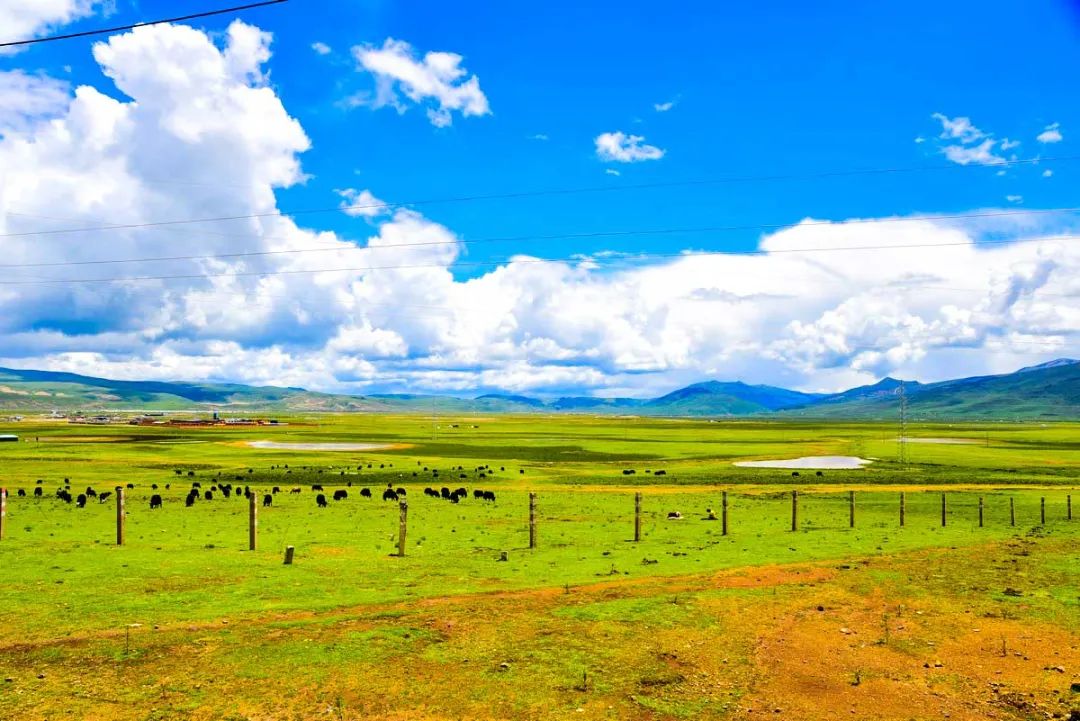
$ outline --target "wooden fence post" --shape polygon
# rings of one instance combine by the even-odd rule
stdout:
[[[984,525],[984,499],[981,495],[978,499],[978,524],[981,529]]]
[[[947,514],[947,507],[946,494],[943,492],[941,496],[941,526],[944,527],[946,526]]]
[[[1067,504],[1066,502],[1067,510],[1067,520],[1072,520],[1072,507],[1071,494],[1066,497]]]
[[[123,488],[119,487],[116,490],[116,545],[123,546],[125,542],[125,521],[126,517],[125,504],[125,494]]]
[[[1010,526],[1016,526],[1015,508],[1015,499],[1011,496],[1009,500],[1010,506]]]
[[[792,490],[791,527],[792,532],[797,531],[798,523],[798,497],[797,490]]]
[[[638,491],[635,495],[635,508],[634,531],[634,541],[638,543],[641,539],[641,522],[642,500],[642,494]]]
[[[900,491],[899,508],[899,524],[902,529],[905,524],[905,514],[906,510],[905,505],[905,493]]]
[[[0,486],[0,540],[3,539],[5,531],[7,507],[7,493],[6,488]]]
[[[854,529],[855,525],[855,493],[852,489],[849,493],[849,527]]]
[[[249,496],[249,550],[254,552],[257,548],[257,526],[258,528],[256,495],[253,491]]]
[[[722,491],[722,535],[728,535],[728,496],[727,491]]]
[[[399,526],[398,549],[398,557],[405,557],[406,553],[407,519],[407,510],[408,506],[406,500],[401,500],[399,504]]]
[[[294,557],[294,546],[288,545],[285,550],[284,565],[292,565]]]
[[[529,497],[529,549],[535,549],[537,544],[536,527],[536,500],[537,494],[534,492],[530,492]]]
[[[1045,510],[1046,506],[1045,501],[1045,497],[1041,497],[1040,502],[1041,525],[1045,525],[1046,521],[1046,514]]]

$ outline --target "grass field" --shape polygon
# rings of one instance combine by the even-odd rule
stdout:
[[[23,440],[0,446],[0,484],[9,488],[5,538],[0,543],[0,718],[172,719],[759,718],[1044,718],[1080,708],[1080,560],[1080,425],[915,425],[909,437],[970,440],[967,444],[909,443],[909,464],[900,467],[895,425],[524,417],[429,418],[352,415],[294,418],[280,428],[152,428],[25,421],[0,427]],[[233,497],[182,504],[192,481],[284,489],[259,515],[259,551],[247,551],[247,502]],[[851,454],[876,460],[863,470],[822,472],[733,467],[731,461]],[[127,485],[127,545],[115,547],[115,505],[111,502],[76,509],[53,496],[67,477],[74,492]],[[253,449],[248,441],[395,443],[383,451],[335,452]],[[377,497],[388,482],[409,489],[407,556],[396,557],[398,507]],[[494,504],[469,498],[457,505],[422,495],[424,486],[495,490]],[[349,499],[319,510],[309,485],[349,490]],[[528,492],[538,493],[538,548],[528,549]],[[704,517],[728,491],[730,534]],[[643,539],[633,543],[633,493],[643,493]],[[790,490],[799,489],[799,530],[792,533]],[[856,489],[856,528],[849,528],[848,489]],[[941,491],[948,492],[948,525],[940,527]],[[899,492],[906,493],[906,525],[898,527]],[[152,492],[164,495],[164,509],[151,511],[147,503]],[[285,545],[296,546],[295,565],[281,564]],[[44,498],[18,497],[41,482]],[[1066,498],[1072,495],[1076,520],[1067,521]],[[358,497],[361,486],[376,490],[373,500]]]

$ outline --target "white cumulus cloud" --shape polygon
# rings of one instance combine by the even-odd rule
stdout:
[[[949,161],[962,165],[999,165],[1005,163],[1007,159],[999,153],[1016,148],[1021,143],[1007,139],[999,140],[990,133],[985,132],[974,125],[968,117],[960,116],[951,118],[941,113],[934,113],[931,117],[941,123],[943,129],[938,137],[941,151]]]
[[[1060,142],[1063,140],[1063,136],[1060,130],[1060,124],[1055,122],[1045,127],[1043,131],[1036,137],[1037,141],[1044,144],[1051,144]]]
[[[965,143],[971,143],[986,137],[986,133],[974,126],[969,117],[961,117],[951,118],[941,113],[935,113],[931,116],[942,124],[942,131],[940,137],[946,139],[955,139]]]
[[[629,163],[661,159],[665,155],[665,151],[655,146],[646,144],[643,136],[629,135],[620,131],[602,133],[594,139],[596,154],[603,161]]]
[[[20,70],[0,71],[0,136],[10,131],[23,129],[32,121],[59,114],[65,109],[70,99],[70,88],[67,82],[40,75],[29,74]]]
[[[346,214],[353,217],[364,217],[371,218],[386,214],[390,211],[386,203],[373,195],[370,190],[365,189],[360,191],[352,188],[347,188],[334,191],[343,199],[341,207]]]
[[[109,9],[113,0],[4,0],[0,5],[0,41],[11,41],[26,40],[41,36],[61,26],[93,14],[97,9]],[[10,54],[19,51],[19,47],[0,49],[0,54]]]
[[[359,392],[382,390],[469,392],[493,388],[551,394],[586,393],[652,395],[710,376],[825,390],[871,381],[885,373],[929,380],[1006,370],[1075,351],[1080,334],[1080,245],[1070,239],[1080,221],[1070,216],[1012,216],[994,226],[915,218],[807,220],[762,237],[756,256],[689,253],[673,258],[599,252],[558,261],[517,255],[480,273],[455,274],[466,246],[451,229],[410,209],[397,209],[356,225],[354,238],[302,224],[279,210],[274,191],[305,180],[301,159],[311,144],[270,83],[271,37],[240,21],[220,38],[183,26],[147,27],[94,44],[93,55],[107,79],[97,88],[83,85],[27,114],[0,139],[0,250],[6,267],[0,282],[0,365],[71,371],[122,378],[221,380]],[[225,222],[27,236],[46,230],[224,216],[238,218]],[[193,258],[97,266],[46,266],[41,264],[181,255]],[[347,204],[375,204],[377,181],[370,190],[342,189]],[[1016,243],[980,243],[984,234]],[[123,282],[74,282],[126,276]]]
[[[992,152],[996,141],[988,138],[977,145],[971,146],[952,145],[944,147],[943,152],[950,161],[962,165],[976,164],[985,165],[999,165],[1006,162],[1005,158]]]
[[[483,116],[491,113],[487,97],[480,88],[479,77],[470,75],[462,65],[463,56],[449,52],[428,52],[421,59],[409,43],[388,37],[381,47],[366,45],[353,47],[353,54],[360,68],[373,75],[376,81],[375,95],[367,103],[376,108],[390,106],[403,113],[407,108],[406,100],[426,107],[429,120],[438,128],[452,125],[452,113],[457,112],[464,116]]]

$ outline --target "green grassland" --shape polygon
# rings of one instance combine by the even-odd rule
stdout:
[[[364,468],[361,475],[372,482],[411,482],[413,472],[424,466],[444,469],[485,465],[508,468],[496,474],[496,483],[555,484],[651,484],[645,471],[666,470],[665,484],[790,483],[790,471],[738,468],[731,461],[822,455],[853,455],[876,460],[859,474],[826,472],[820,482],[851,483],[1024,483],[1041,485],[1074,482],[1080,465],[1080,423],[1016,423],[910,424],[910,437],[967,439],[970,445],[907,443],[908,465],[898,465],[897,424],[805,421],[728,421],[562,416],[512,416],[432,417],[359,414],[285,418],[290,424],[279,427],[196,428],[77,425],[53,422],[0,423],[0,433],[18,433],[23,442],[0,445],[1,474],[9,485],[78,475],[80,482],[105,483],[133,477],[145,483],[162,481],[174,469],[230,474],[252,468],[263,474],[270,465],[291,464],[295,476],[303,466]],[[253,449],[243,444],[250,439],[289,442],[354,442],[408,445],[401,449],[358,453]],[[430,481],[421,471],[417,482]]]
[[[76,425],[30,420],[0,426],[22,440],[0,445],[0,484],[10,489],[5,537],[0,543],[0,674],[0,716],[7,718],[528,718],[728,718],[770,678],[754,655],[761,638],[718,619],[771,607],[775,613],[802,613],[811,596],[857,605],[888,591],[949,620],[973,607],[1061,630],[1080,628],[1080,426],[1073,424],[945,424],[909,426],[909,437],[969,439],[968,445],[908,444],[909,463],[900,465],[895,424],[688,421],[624,418],[505,416],[446,417],[344,415],[289,418],[284,427],[178,428]],[[690,680],[716,660],[699,659],[692,671],[641,653],[642,629],[650,647],[663,637],[680,646],[712,633],[730,660],[722,690],[695,691]],[[235,497],[183,506],[191,482],[249,484],[261,495],[279,485],[272,508],[259,508],[259,551],[247,551],[247,501]],[[877,460],[862,470],[813,472],[733,467],[732,460],[854,454]],[[753,587],[716,590],[716,576],[794,567],[809,575],[852,569],[842,582]],[[113,502],[78,509],[53,497],[67,477],[74,492],[135,484],[127,493],[127,545],[115,547]],[[244,445],[248,441],[402,443],[395,449],[359,452],[259,450]],[[407,556],[396,557],[399,507],[377,497],[387,482],[408,489]],[[495,504],[469,498],[456,505],[422,495],[424,486],[495,490]],[[1032,544],[1016,566],[991,570],[987,560],[1018,543]],[[317,509],[310,484],[350,491],[348,500]],[[528,549],[528,493],[538,493],[538,548]],[[730,534],[705,517],[729,492]],[[633,543],[633,492],[644,497],[643,540]],[[91,672],[115,681],[108,692],[71,686]],[[400,670],[377,697],[367,692],[388,664]],[[791,532],[791,489],[799,489],[799,531]],[[856,528],[849,528],[847,489],[856,489]],[[254,680],[273,688],[269,695],[235,689]],[[906,493],[906,526],[898,527],[899,491]],[[164,495],[164,509],[151,511],[147,503],[152,492]],[[948,497],[948,525],[940,526],[941,489]],[[295,565],[281,564],[285,545],[296,546]],[[20,497],[42,480],[44,498]],[[406,667],[420,670],[412,685],[401,683]],[[1007,585],[1023,589],[1023,601],[1002,594]],[[1071,495],[1077,520],[1066,520],[1066,498]],[[984,526],[978,526],[978,499],[984,499]],[[376,498],[360,498],[361,487],[373,488]],[[924,573],[931,556],[939,573]]]

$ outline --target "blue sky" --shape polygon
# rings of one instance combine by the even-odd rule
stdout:
[[[1080,17],[1066,2],[998,3],[858,3],[683,4],[660,13],[653,4],[549,2],[542,14],[525,4],[435,3],[296,0],[241,16],[275,35],[271,79],[290,112],[301,121],[314,146],[302,161],[312,181],[280,194],[282,207],[326,207],[338,186],[377,185],[386,201],[401,201],[530,190],[753,176],[817,174],[821,171],[947,164],[935,144],[915,145],[915,136],[932,138],[941,131],[930,115],[967,116],[991,133],[1021,140],[1020,157],[1068,155],[1067,146],[1043,147],[1033,139],[1050,122],[1071,126],[1077,101],[1070,69],[1080,64]],[[425,213],[468,238],[586,232],[590,230],[793,223],[807,216],[836,219],[927,212],[955,212],[1004,204],[1006,195],[1022,195],[1027,206],[1073,206],[1069,185],[1076,163],[1054,163],[1057,182],[1044,182],[1035,169],[1019,169],[1004,177],[976,169],[809,181],[796,180],[591,194],[425,208]],[[372,87],[371,77],[356,74],[350,48],[362,43],[380,44],[387,37],[400,38],[420,49],[459,52],[491,101],[492,114],[434,130],[422,112],[367,111],[340,107],[346,96]],[[70,65],[74,81],[102,85],[101,73],[82,40],[40,46],[8,62],[61,74]],[[597,160],[591,139],[613,128],[641,135],[667,152],[661,162],[611,166]],[[684,247],[753,248],[760,233],[748,232],[621,242],[633,251]],[[521,249],[558,255],[610,249],[610,242],[576,240],[470,250],[471,256],[498,256]],[[110,22],[175,15],[175,2],[119,2]],[[235,16],[195,21],[199,27],[221,32]],[[98,28],[104,20],[90,16],[69,29]],[[351,223],[332,217],[329,224],[348,234]],[[333,48],[326,57],[311,51],[316,41]],[[655,103],[675,102],[670,112],[657,113]],[[618,180],[603,172],[610,167],[622,173]]]
[[[434,259],[453,281],[422,304],[381,296],[416,315],[437,307],[487,307],[490,293],[549,297],[571,287],[564,304],[525,319],[536,300],[506,311],[512,327],[492,318],[482,332],[466,323],[442,338],[418,331],[411,317],[360,318],[354,305],[316,323],[294,308],[262,326],[215,334],[181,301],[197,282],[163,284],[182,306],[175,319],[112,318],[62,286],[49,314],[28,313],[9,329],[9,362],[108,374],[274,381],[346,390],[485,390],[497,387],[541,393],[645,393],[712,376],[830,389],[893,372],[928,378],[992,371],[1075,351],[1076,318],[1066,271],[1074,253],[1061,238],[1027,255],[978,251],[978,240],[1012,238],[1068,233],[1076,223],[1072,212],[912,226],[902,242],[877,235],[890,221],[826,233],[797,225],[808,218],[831,221],[1071,207],[1076,161],[1068,160],[1077,105],[1074,79],[1080,35],[1080,16],[1073,3],[794,3],[721,4],[547,3],[541,12],[525,4],[295,1],[241,14],[244,23],[267,33],[268,56],[237,87],[268,89],[310,143],[273,145],[299,165],[289,180],[261,177],[251,154],[232,160],[227,170],[195,164],[168,186],[144,152],[137,184],[167,219],[263,211],[267,191],[281,210],[334,208],[347,187],[389,202],[595,187],[610,191],[413,205],[420,227],[403,228],[403,237],[436,230],[458,240],[720,226],[751,226],[738,231],[458,244],[452,257]],[[969,277],[936,278],[929,288],[953,287],[949,299],[891,309],[894,321],[874,331],[875,317],[851,318],[851,309],[890,299],[881,287],[924,277],[957,258],[942,250],[925,250],[895,277],[851,284],[859,265],[889,264],[880,253],[850,254],[853,267],[813,269],[717,266],[715,288],[659,257],[614,262],[604,254],[760,250],[785,225],[776,243],[808,246],[904,242],[960,232],[972,243]],[[0,59],[0,71],[66,84],[64,93],[86,84],[121,102],[152,107],[159,78],[135,83],[145,97],[128,97],[112,80],[133,69],[105,70],[86,39],[37,45]],[[463,75],[447,88],[471,81],[486,107],[472,114],[453,107],[436,123],[427,111],[439,101],[361,63],[362,53],[386,51],[391,38],[416,69],[428,52],[454,53]],[[29,34],[80,30],[177,14],[175,3],[117,0],[113,6],[72,0],[68,20],[44,18]],[[716,298],[749,272],[801,280],[812,272],[837,279],[827,293],[814,283],[793,290],[790,306],[747,309],[753,283],[733,310]],[[402,219],[329,212],[295,215],[297,230],[358,244]],[[494,290],[518,269],[505,261],[516,253],[555,259],[588,256],[596,265],[555,264],[563,279],[524,277]],[[33,139],[50,120],[72,112],[61,103],[10,122],[0,144]],[[597,151],[605,132],[639,137],[651,158],[621,163]],[[55,190],[47,205],[78,206],[89,220],[123,203]],[[51,278],[177,272],[177,265],[59,269]],[[125,258],[163,255],[162,233],[124,236]],[[129,60],[150,65],[176,51],[162,28]],[[224,53],[234,15],[190,23]],[[686,298],[652,296],[644,283],[654,274],[687,289]],[[88,176],[123,159],[118,146],[71,169]],[[140,220],[155,220],[128,180],[115,184]],[[729,311],[744,324],[760,324],[753,341],[717,325]],[[367,340],[352,351],[332,353],[333,339],[361,327]],[[826,171],[923,167],[935,170],[814,178]],[[258,111],[229,118],[226,105],[210,104],[223,123],[262,124]],[[637,302],[603,316],[606,294],[630,293]],[[568,334],[558,326],[592,313],[592,326]],[[35,249],[51,260],[73,257],[43,240]],[[40,229],[31,225],[8,214],[6,233]],[[674,185],[661,184],[775,176],[785,179]],[[240,233],[249,222],[216,223],[217,233]],[[689,311],[680,302],[702,302],[703,293],[721,305]],[[1001,303],[1023,285],[1027,307]],[[382,81],[397,99],[386,105],[375,92]],[[209,152],[202,129],[190,153]],[[1037,165],[1000,165],[1013,159],[1043,158]],[[203,2],[184,4],[185,13],[217,6]],[[17,206],[9,175],[6,212]],[[177,143],[173,127],[156,144]],[[138,136],[160,131],[160,117]],[[232,188],[256,185],[240,198]],[[334,370],[349,355],[350,370]]]

